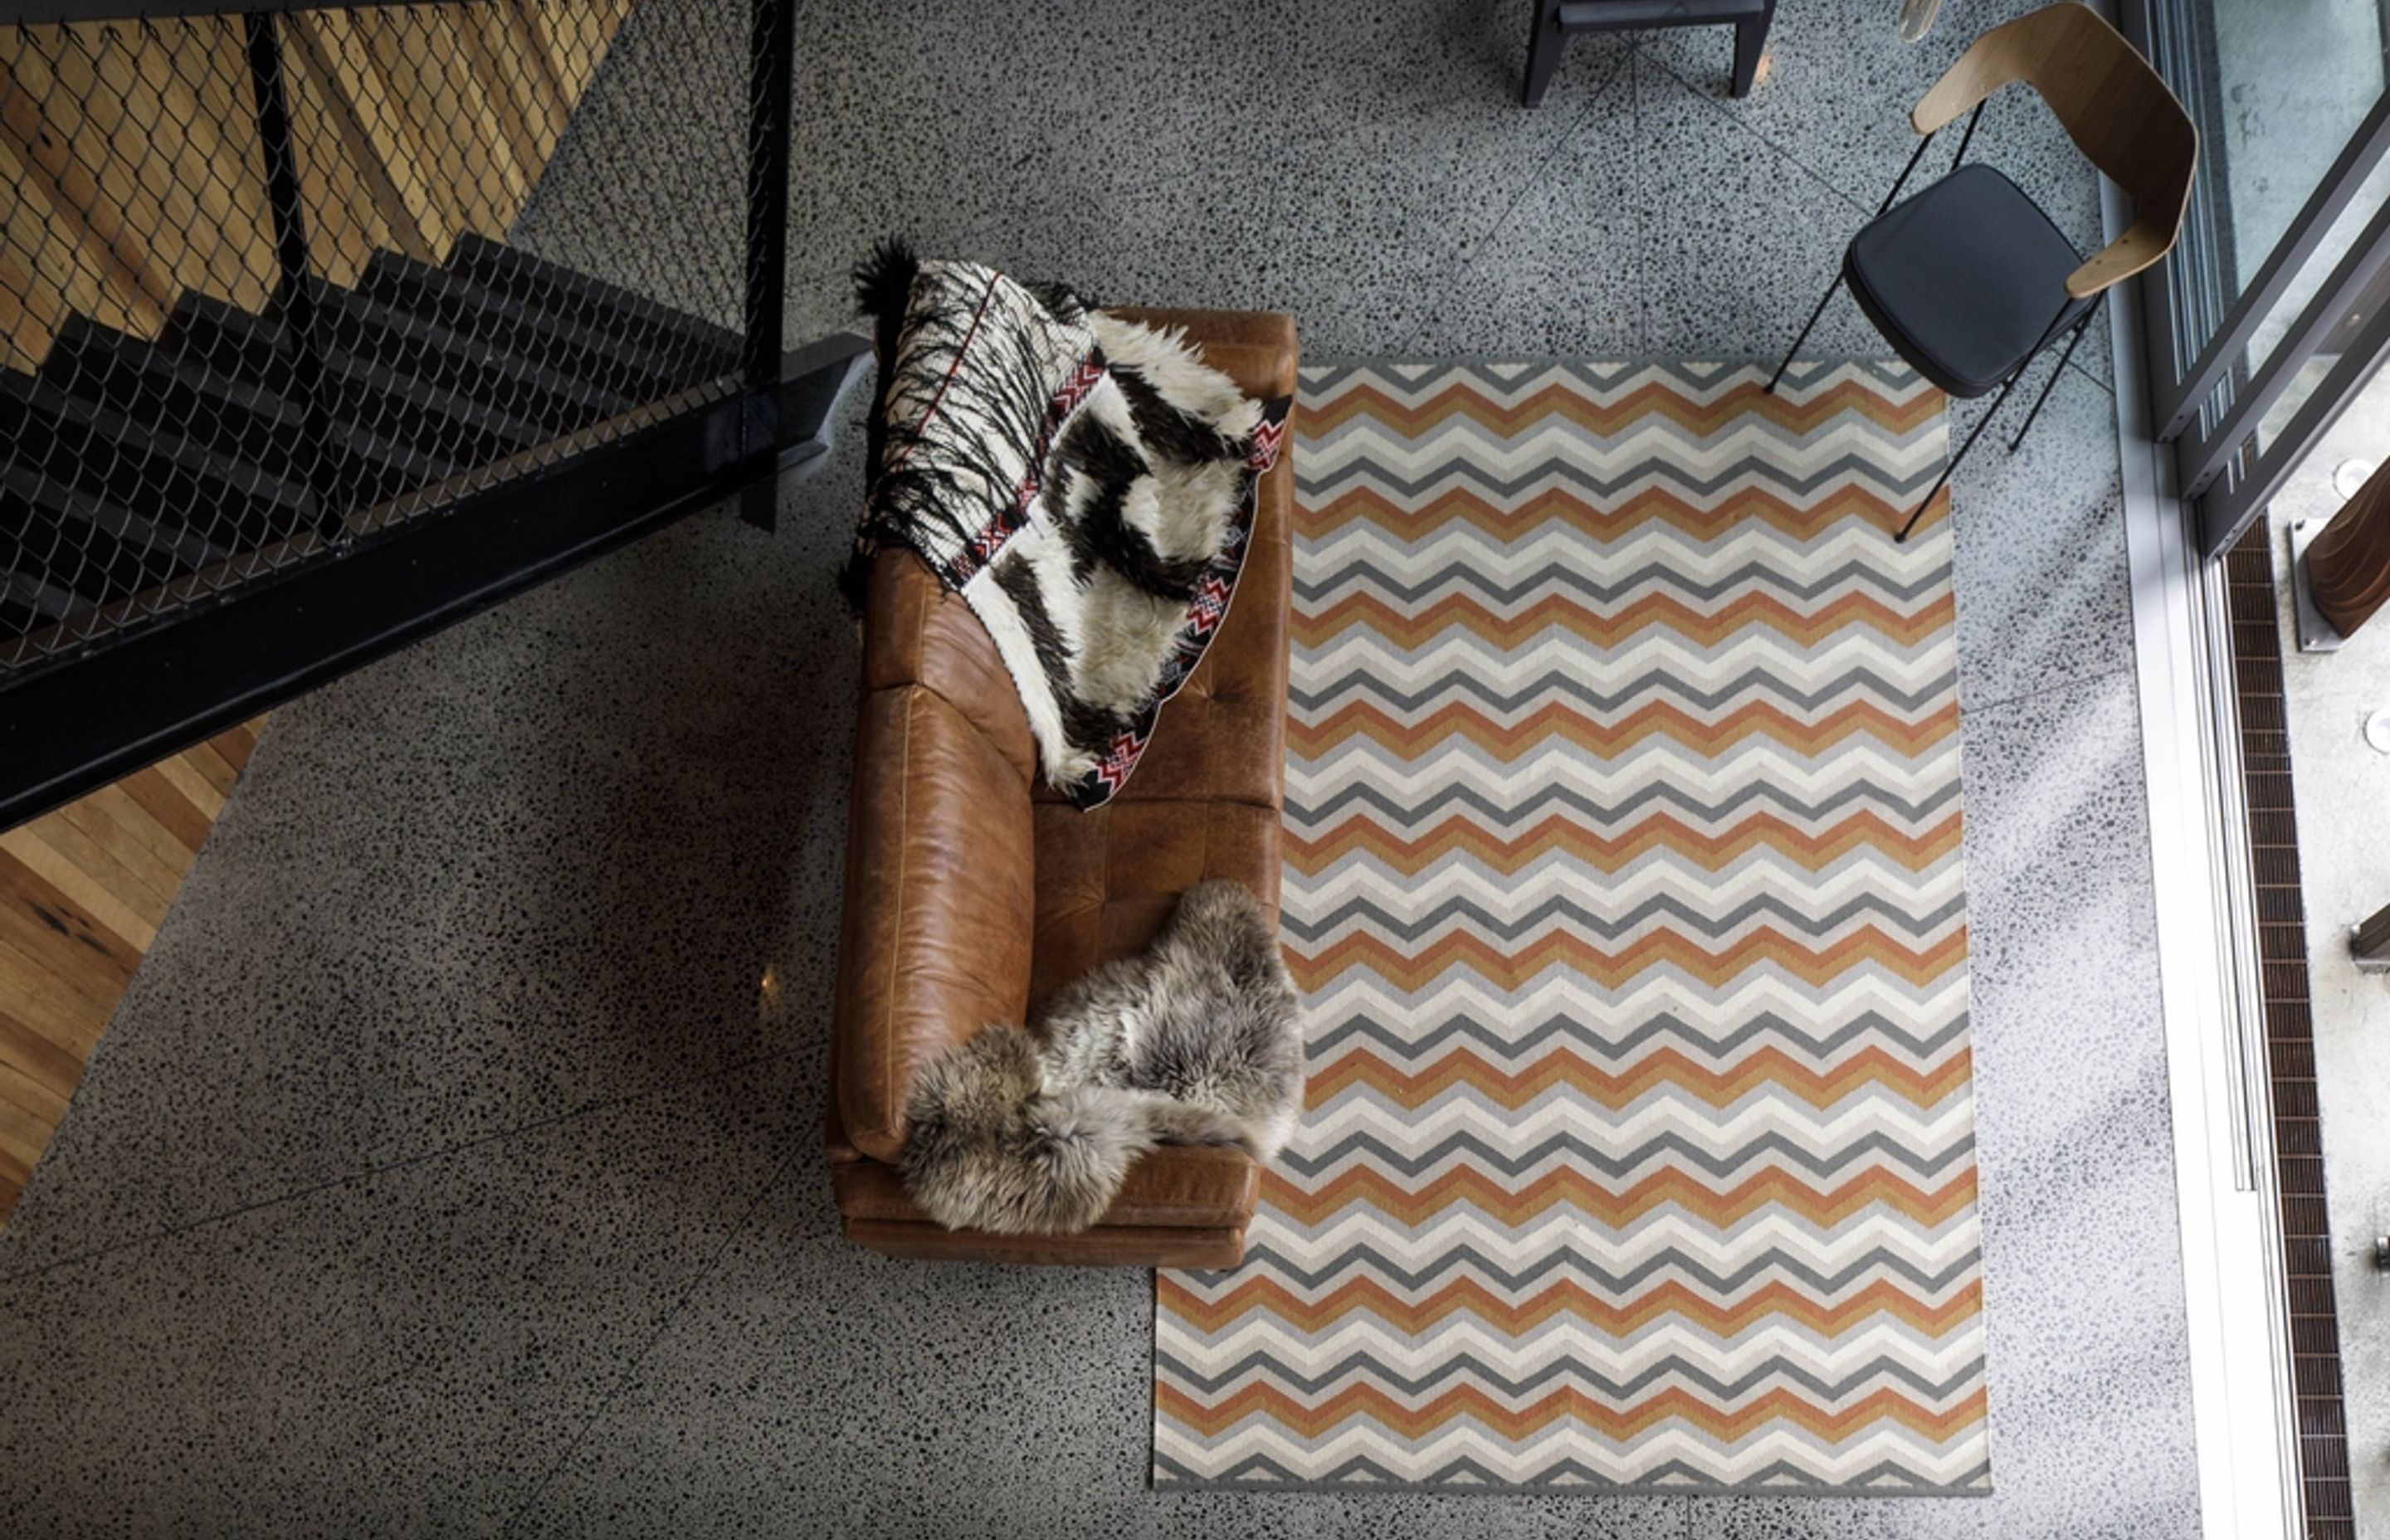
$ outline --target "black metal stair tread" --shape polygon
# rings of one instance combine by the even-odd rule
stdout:
[[[0,608],[23,618],[22,625],[12,633],[19,635],[91,607],[86,600],[43,579],[32,567],[31,552],[19,551],[22,571],[0,571]]]
[[[171,343],[154,343],[78,315],[64,325],[39,371],[45,379],[84,398],[97,400],[138,420],[177,422],[194,441],[244,463],[296,466],[302,441],[304,412],[298,401],[271,388],[186,358]],[[455,473],[459,467],[336,417],[330,425],[335,475],[342,488],[355,494],[354,507],[368,506]]]
[[[335,420],[357,425],[379,437],[407,444],[431,458],[465,465],[501,458],[555,437],[539,425],[463,397],[433,381],[394,370],[336,342],[323,350],[328,409]],[[169,314],[164,337],[199,351],[219,367],[238,370],[252,382],[279,389],[289,380],[289,370],[280,352],[276,324],[213,298],[186,292]]]
[[[176,523],[146,516],[122,504],[27,468],[13,460],[0,467],[0,489],[13,494],[50,520],[71,530],[88,523],[109,536],[154,552],[181,571],[194,570],[229,558],[233,550]]]
[[[188,420],[130,413],[124,404],[86,388],[81,380],[67,384],[53,376],[47,359],[34,377],[0,372],[0,421],[7,421],[15,410],[32,409],[53,417],[72,417],[113,445],[169,459],[188,473],[253,485],[275,501],[296,506],[305,501],[306,490],[301,483],[251,457],[218,449],[199,435],[186,431]]]
[[[136,421],[111,407],[58,389],[42,379],[0,371],[0,438],[17,445],[6,463],[9,472],[81,490],[94,504],[139,508],[142,514],[182,524],[186,516],[205,517],[211,528],[230,520],[251,544],[296,530],[309,520],[312,503],[304,488],[257,464],[219,454],[164,427]]]
[[[192,569],[175,559],[171,552],[109,532],[97,524],[60,520],[35,506],[10,487],[0,486],[0,526],[21,533],[16,564],[20,571],[30,567],[47,585],[70,591],[87,603],[101,603],[146,591]]]
[[[19,602],[13,589],[0,582],[0,643],[12,643],[55,623],[55,619],[30,603]]]
[[[465,274],[384,250],[370,258],[356,286],[358,293],[448,325],[468,318],[512,351],[548,358],[559,368],[580,370],[616,384],[637,402],[653,401],[721,376],[735,365],[705,360],[693,365],[683,350],[659,352],[631,335],[593,327],[578,315],[545,309]]]
[[[713,377],[736,370],[740,352],[740,338],[733,331],[654,302],[644,296],[470,231],[458,236],[445,265],[448,269],[558,314],[572,314],[559,306],[568,302],[608,310],[630,327],[660,333],[675,340],[681,353],[713,363]]]
[[[639,400],[555,369],[534,356],[519,353],[464,329],[353,291],[326,286],[319,291],[318,314],[328,322],[331,336],[383,366],[433,379],[484,405],[515,411],[558,436],[635,408]]]
[[[39,367],[36,376],[58,389],[109,406],[139,420],[179,423],[187,436],[221,453],[250,461],[271,456],[286,463],[297,451],[301,417],[294,402],[229,374],[186,365],[173,350],[78,314],[66,320]]]

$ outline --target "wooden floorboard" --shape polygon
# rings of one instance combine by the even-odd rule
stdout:
[[[23,826],[0,832],[0,1225],[12,1211],[44,1148],[66,1113],[83,1071],[257,741],[260,718]]]

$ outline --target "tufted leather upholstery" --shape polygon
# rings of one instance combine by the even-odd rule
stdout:
[[[1168,705],[1129,784],[1106,806],[1082,814],[1040,780],[1026,717],[994,646],[966,605],[907,553],[882,552],[871,571],[865,613],[863,677],[835,1007],[828,1146],[843,1226],[853,1240],[889,1254],[933,1259],[1218,1267],[1240,1260],[1259,1176],[1243,1154],[1209,1149],[1162,1149],[1142,1159],[1102,1224],[1080,1236],[1018,1238],[942,1229],[913,1208],[895,1172],[912,1068],[993,1021],[1013,1020],[1087,968],[1142,947],[1187,888],[1213,877],[1240,879],[1277,909],[1291,594],[1291,447],[1261,482],[1252,546],[1229,614],[1200,667]],[[1264,399],[1293,393],[1297,352],[1293,324],[1283,315],[1192,311],[1122,311],[1150,324],[1183,327],[1207,361]]]

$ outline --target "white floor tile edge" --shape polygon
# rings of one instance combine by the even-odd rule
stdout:
[[[2203,1530],[2209,1540],[2281,1540],[2304,1531],[2288,1370],[2269,1119],[2266,1116],[2263,1030],[2238,979],[2235,919],[2225,898],[2234,871],[2225,830],[2221,764],[2212,736],[2206,646],[2211,598],[2157,445],[2150,442],[2138,281],[2108,307],[2116,367],[2116,400],[2165,1023]],[[2102,186],[2109,228],[2126,225],[2114,186]]]

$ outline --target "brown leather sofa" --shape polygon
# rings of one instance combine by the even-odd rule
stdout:
[[[1041,781],[1026,717],[992,642],[968,608],[907,552],[881,552],[871,571],[866,604],[862,688],[834,1018],[828,1150],[845,1234],[865,1247],[906,1258],[1215,1268],[1240,1261],[1258,1190],[1258,1170],[1241,1151],[1166,1146],[1143,1157],[1099,1226],[1075,1236],[1016,1237],[940,1227],[912,1205],[896,1170],[913,1069],[990,1022],[1021,1021],[1057,988],[1098,964],[1142,947],[1189,886],[1213,878],[1243,881],[1277,913],[1291,594],[1291,441],[1261,483],[1252,545],[1229,614],[1201,663],[1163,712],[1154,737],[1125,788],[1107,805],[1083,814]],[[1183,325],[1208,362],[1265,400],[1293,393],[1298,343],[1289,318],[1263,314],[1155,310],[1123,313],[1156,324]]]

